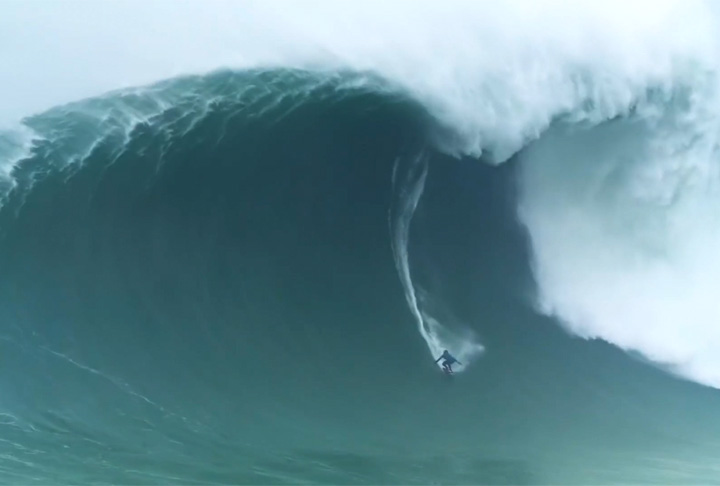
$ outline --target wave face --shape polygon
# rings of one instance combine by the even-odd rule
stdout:
[[[501,6],[461,0],[446,4],[397,2],[391,6],[368,2],[353,4],[316,0],[306,5],[253,2],[185,3],[172,10],[146,2],[126,2],[83,9],[82,21],[65,14],[66,6],[47,7],[48,17],[38,17],[32,6],[6,5],[1,26],[13,42],[26,47],[23,56],[6,47],[4,75],[0,75],[0,123],[7,124],[25,114],[127,85],[132,86],[218,68],[313,71],[332,77],[337,72],[370,73],[384,81],[375,87],[414,99],[435,122],[428,143],[447,155],[478,157],[491,164],[502,164],[517,156],[523,161],[518,206],[522,225],[529,231],[538,310],[557,319],[578,336],[599,338],[637,354],[680,376],[714,387],[720,383],[720,365],[712,352],[720,343],[716,323],[720,314],[714,298],[716,259],[712,250],[717,242],[717,133],[720,12],[714,2],[691,1],[629,2],[504,2]],[[158,98],[146,98],[124,113],[128,120],[107,119],[101,110],[88,119],[83,150],[92,150],[92,143],[111,122],[127,127],[176,102],[166,92]],[[16,183],[9,175],[33,134],[3,135],[0,151],[10,152],[0,166],[4,186]],[[431,350],[441,345],[438,330],[424,336]],[[475,357],[483,345],[474,336],[466,353]],[[399,219],[394,238],[403,237],[403,221],[413,216],[393,214]],[[65,39],[36,49],[39,37]],[[418,326],[422,333],[431,331],[431,316]],[[395,260],[402,262],[403,254],[395,243]],[[83,159],[82,151],[65,157]],[[403,18],[403,28],[391,20]],[[595,155],[585,158],[587,146]]]
[[[398,3],[388,9],[407,20],[403,27],[378,17],[376,7],[318,3],[277,13],[265,3],[229,7],[222,22],[211,8],[181,6],[167,19],[165,10],[133,10],[142,47],[152,68],[146,71],[119,47],[111,64],[87,54],[63,60],[61,43],[56,66],[13,55],[0,86],[33,89],[33,70],[42,65],[43,95],[16,97],[6,88],[0,142],[0,346],[4,373],[0,374],[0,469],[9,483],[271,483],[394,484],[460,483],[565,484],[627,482],[717,483],[720,320],[717,299],[720,233],[719,107],[717,7],[700,2],[612,4],[508,3],[495,8],[462,1],[453,7]],[[102,36],[125,25],[119,3],[87,14],[118,21],[101,33],[68,23],[79,42],[108,42]],[[449,380],[432,361],[447,348],[462,362]],[[13,5],[0,23],[30,28],[9,37],[19,41],[33,31]],[[45,82],[57,66],[63,72],[88,72],[83,82]],[[119,69],[131,85],[162,78],[159,83],[115,90]],[[180,21],[182,12],[192,14],[196,31]],[[16,125],[6,123],[17,113],[34,112]],[[160,19],[165,37],[145,28]],[[208,74],[174,76],[232,65]]]
[[[532,223],[555,207],[527,187],[538,176],[528,162],[542,163],[549,145],[572,154],[584,132],[598,138],[632,132],[622,121],[569,136],[560,125],[521,156],[499,167],[451,157],[435,149],[437,122],[422,106],[377,77],[362,74],[274,70],[230,72],[184,78],[62,106],[25,120],[25,131],[3,135],[9,162],[0,221],[0,311],[2,326],[2,472],[9,482],[154,483],[270,483],[303,481],[335,483],[508,483],[714,480],[718,397],[708,389],[675,379],[601,341],[572,339],[530,305],[535,276],[543,276],[543,245]],[[451,382],[442,376],[432,359],[446,346],[464,362]],[[575,194],[551,187],[558,200]],[[516,201],[522,201],[522,219],[516,219]]]

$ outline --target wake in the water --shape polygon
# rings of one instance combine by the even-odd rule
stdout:
[[[408,305],[416,321],[418,328],[434,359],[448,349],[458,356],[461,362],[458,371],[465,369],[483,350],[483,346],[474,339],[468,328],[457,330],[442,324],[433,316],[424,302],[434,298],[422,290],[412,279],[408,252],[411,222],[423,192],[428,171],[428,155],[424,152],[414,157],[398,158],[393,166],[392,181],[394,192],[394,201],[389,212],[389,223],[391,235],[391,244],[397,270],[402,283]]]

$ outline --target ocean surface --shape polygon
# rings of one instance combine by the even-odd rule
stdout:
[[[667,64],[640,75],[649,62],[592,65],[576,55],[571,63],[503,56],[511,67],[474,86],[467,76],[442,98],[434,74],[420,80],[369,66],[222,68],[104,92],[34,112],[0,131],[0,484],[716,484],[720,482],[720,308],[717,300],[720,232],[720,86],[711,61],[684,45]],[[462,362],[450,378],[433,362],[446,348]],[[532,71],[545,63],[562,70]]]

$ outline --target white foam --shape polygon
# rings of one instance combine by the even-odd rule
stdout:
[[[681,112],[665,111],[662,124],[639,115],[632,121],[621,121],[590,129],[566,128],[551,131],[522,155],[520,216],[527,227],[532,241],[541,310],[559,317],[574,333],[590,338],[600,338],[643,355],[679,375],[720,388],[720,359],[716,351],[720,343],[720,301],[716,295],[720,285],[720,156],[716,130],[699,130],[718,114],[718,103],[708,98]]]
[[[30,156],[33,144],[39,137],[31,129],[21,125],[13,129],[0,129],[0,203],[2,203],[9,192],[13,190],[17,185],[13,172],[20,161],[25,159]]]

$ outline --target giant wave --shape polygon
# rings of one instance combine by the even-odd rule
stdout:
[[[300,10],[286,4],[282,12],[264,4],[201,8],[189,3],[170,13],[154,5],[102,6],[87,12],[88,17],[105,26],[112,17],[114,28],[105,34],[74,24],[28,22],[25,37],[35,28],[51,28],[58,36],[73,28],[69,42],[89,42],[89,36],[99,36],[120,53],[111,64],[99,59],[110,77],[98,76],[93,89],[89,81],[46,86],[17,101],[12,89],[4,90],[10,115],[38,106],[33,100],[82,94],[58,89],[63,85],[86,93],[113,87],[118,70],[134,83],[172,74],[162,56],[189,70],[208,69],[221,63],[237,66],[294,66],[332,73],[339,68],[374,73],[384,80],[385,88],[419,100],[437,121],[435,144],[448,153],[475,155],[497,164],[522,150],[524,189],[519,196],[522,218],[531,235],[541,310],[555,314],[570,330],[630,349],[703,384],[717,385],[718,366],[712,357],[717,311],[712,295],[715,260],[712,255],[718,200],[714,129],[717,117],[717,40],[713,28],[716,17],[712,4],[698,2],[546,4],[509,3],[491,7],[458,1],[451,10],[433,4],[384,6],[385,14],[379,17],[376,4],[340,6],[319,2]],[[146,106],[126,106],[122,121],[107,117],[99,101],[87,119],[85,147],[90,150],[110,122],[127,128],[174,103],[172,94],[165,92],[160,96],[137,95]],[[125,28],[141,37],[151,34],[129,24],[138,17],[146,24],[166,23],[167,42],[147,41],[144,57],[154,61],[149,68],[134,58],[133,44],[118,46],[114,30]],[[97,72],[88,59],[67,58],[68,43],[53,47],[62,62],[42,68],[49,77],[73,67],[88,75]],[[9,172],[19,157],[17,134],[3,136],[5,184],[12,184]],[[8,66],[16,80],[26,79],[25,89],[36,89],[36,67],[31,62]],[[13,30],[10,19],[27,15],[22,7],[12,6],[6,21]],[[206,61],[189,48],[179,48],[194,38]],[[197,34],[187,39],[184,29],[191,18]],[[225,20],[217,24],[216,8],[224,9]],[[404,30],[388,19],[403,18]],[[558,217],[554,211],[578,213]],[[264,34],[249,25],[263,25]],[[366,32],[372,32],[375,40],[369,43]],[[627,129],[609,127],[623,122]]]
[[[712,478],[712,395],[692,383],[719,387],[717,286],[719,215],[717,39],[714,6],[698,2],[612,4],[512,3],[491,7],[459,1],[452,10],[431,4],[393,4],[381,18],[375,4],[274,9],[264,4],[184,6],[170,14],[152,7],[103,6],[87,14],[97,20],[139,18],[149,25],[167,21],[167,39],[148,43],[146,59],[170,56],[146,69],[130,47],[108,65],[107,73],[33,93],[36,63],[10,65],[31,95],[14,99],[13,83],[1,78],[8,107],[5,120],[37,110],[0,133],[0,220],[4,342],[12,374],[3,378],[8,477],[130,481],[179,480],[272,482],[304,478],[317,481],[539,481],[612,480],[618,458],[597,453],[622,443],[628,459],[688,457],[679,469],[617,466],[621,479]],[[454,420],[436,412],[445,406],[416,360],[431,362],[443,348],[453,349],[464,363],[458,379],[475,380],[488,396],[471,394],[478,410],[460,407]],[[433,464],[437,451],[419,424],[447,447],[456,440],[483,457],[513,458]],[[196,46],[175,40],[189,13],[196,13]],[[133,435],[150,447],[152,460],[139,465]],[[397,424],[400,409],[419,400],[426,404]],[[239,468],[228,467],[227,452],[248,458]],[[585,394],[596,395],[587,416],[579,413]],[[79,40],[110,35],[80,28]],[[681,383],[655,372],[652,365],[691,382]],[[554,454],[539,453],[555,431]],[[259,380],[256,371],[267,360],[276,361]],[[214,9],[225,8],[226,20],[215,25]],[[386,452],[395,447],[407,448],[409,459]],[[118,68],[130,85],[116,90]],[[416,442],[388,438],[377,426]],[[566,340],[557,327],[589,342]],[[275,450],[303,451],[280,460]],[[9,12],[22,19],[26,10],[13,4]],[[525,433],[515,425],[524,419],[533,424]],[[647,439],[656,433],[668,437],[656,445]],[[506,434],[493,448],[485,438]],[[699,448],[679,448],[691,436]],[[555,430],[563,416],[574,426]],[[594,443],[587,439],[602,430],[608,434]],[[576,446],[585,459],[563,453]],[[58,34],[73,25],[49,24]],[[537,407],[521,404],[530,395]]]

